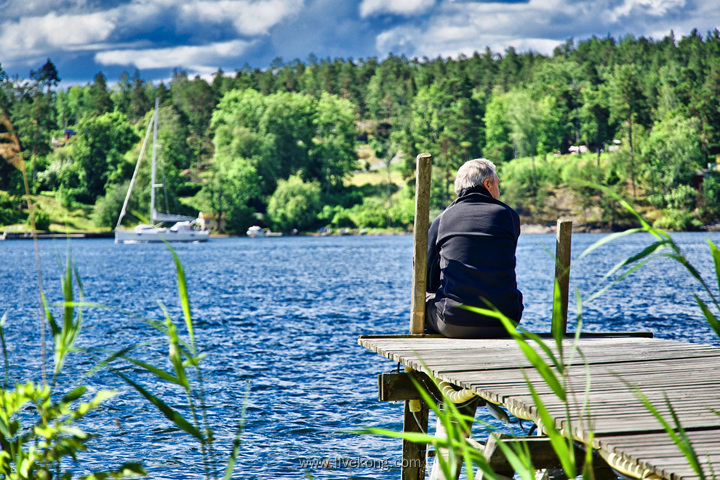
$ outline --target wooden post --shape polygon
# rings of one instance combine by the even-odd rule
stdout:
[[[571,244],[572,222],[559,219],[557,222],[556,243],[556,264],[554,294],[553,298],[557,297],[559,292],[560,301],[560,305],[553,304],[553,309],[552,332],[556,332],[558,328],[565,335],[567,331],[568,305],[571,256]]]
[[[412,289],[410,334],[420,334],[424,332],[425,307],[426,290],[429,213],[432,156],[428,153],[422,153],[417,156],[414,230],[414,243]]]
[[[416,157],[416,180],[413,265],[410,334],[422,334],[424,330],[426,287],[430,189],[432,156],[428,153],[422,153]],[[426,469],[426,445],[403,440],[403,454],[401,474],[402,480],[424,480]],[[426,433],[428,425],[428,406],[420,400],[406,400],[404,409],[403,432],[409,432]],[[413,371],[408,366],[406,372]]]

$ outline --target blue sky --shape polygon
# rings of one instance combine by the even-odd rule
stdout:
[[[111,82],[116,82],[123,71],[140,70],[142,78],[157,81],[170,79],[174,69],[184,70],[191,75],[209,76],[220,68],[229,74],[246,65],[266,69],[274,58],[306,61],[311,53],[318,58],[383,58],[390,53],[412,57],[456,56],[489,49],[502,53],[511,45],[521,52],[531,50],[546,54],[571,37],[578,41],[594,36],[618,38],[627,34],[659,39],[673,31],[678,39],[696,27],[701,35],[720,27],[720,0],[513,0],[507,1],[437,0],[0,0],[0,64],[7,73],[25,78],[50,57],[58,68],[64,84],[86,84],[101,70]]]

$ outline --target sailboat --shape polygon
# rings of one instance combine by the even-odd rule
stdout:
[[[115,230],[115,243],[164,242],[203,242],[208,240],[210,231],[205,228],[205,224],[201,211],[197,219],[192,217],[157,212],[155,208],[155,189],[164,186],[156,183],[157,143],[157,134],[159,99],[156,99],[154,113],[148,126],[141,150],[130,184]],[[133,187],[145,149],[151,128],[153,128],[153,146],[152,159],[150,217],[152,225],[142,224],[137,226],[132,230],[120,230],[119,228],[124,217]],[[175,222],[172,226],[167,228],[160,225],[167,222]]]

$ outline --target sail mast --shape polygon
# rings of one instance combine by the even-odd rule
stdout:
[[[141,160],[144,154],[148,138],[150,134],[150,130],[154,123],[158,112],[155,111],[149,122],[145,137],[144,137],[137,163],[125,198],[121,212],[119,216],[118,221],[115,228],[117,230],[120,226],[123,219],[126,213],[127,206],[129,202],[130,196],[138,173]]]
[[[156,97],[155,106],[155,117],[153,139],[152,167],[151,180],[151,196],[150,215],[151,223],[155,221],[156,216],[155,205],[155,198],[156,178],[156,156],[157,134],[158,119],[159,103],[159,97]]]

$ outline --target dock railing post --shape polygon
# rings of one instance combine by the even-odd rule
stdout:
[[[420,334],[424,333],[428,239],[430,191],[432,156],[428,153],[421,153],[416,158],[416,179],[413,264],[410,334]],[[426,464],[426,445],[403,440],[403,454],[401,474],[402,480],[425,480]],[[426,433],[428,425],[428,407],[420,400],[406,400],[404,410],[403,431]],[[406,371],[411,371],[410,367],[406,367]]]
[[[559,219],[557,222],[556,243],[556,262],[554,292],[553,299],[559,295],[560,303],[553,302],[552,329],[553,333],[557,332],[559,328],[563,335],[567,333],[569,286],[571,255],[571,247],[572,221]]]

